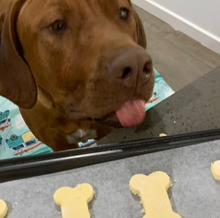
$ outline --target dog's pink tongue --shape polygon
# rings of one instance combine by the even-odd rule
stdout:
[[[144,120],[146,112],[145,111],[145,101],[141,100],[131,100],[127,102],[117,111],[116,110],[116,114],[122,126],[127,128],[136,126],[140,124]]]

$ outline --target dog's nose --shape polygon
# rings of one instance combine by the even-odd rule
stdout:
[[[139,76],[144,79],[142,80],[146,80],[150,77],[149,76],[153,71],[153,67],[152,60],[149,54],[147,54],[145,50],[141,48],[137,47],[131,47],[133,48],[128,48],[118,51],[110,60],[107,64],[107,70],[110,77],[112,79],[119,82],[128,87],[134,86],[134,80],[136,80],[138,75]]]

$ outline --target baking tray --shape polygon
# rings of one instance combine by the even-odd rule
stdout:
[[[62,218],[60,210],[56,207],[53,199],[53,195],[58,188],[65,186],[74,187],[78,184],[84,183],[88,183],[92,185],[95,191],[95,195],[89,207],[91,218],[141,218],[144,216],[141,212],[142,208],[139,197],[133,195],[129,189],[129,182],[132,176],[140,173],[148,175],[156,171],[164,171],[169,175],[173,185],[168,192],[173,210],[182,216],[182,218],[220,218],[220,209],[219,205],[220,199],[220,184],[213,179],[210,169],[211,162],[220,159],[220,140],[215,140],[187,146],[155,152],[103,163],[99,164],[86,166],[54,173],[0,183],[0,198],[7,202],[9,209],[9,213],[7,218],[33,218],[37,217],[44,218]],[[40,170],[39,168],[34,170]]]
[[[177,148],[215,140],[220,139],[220,129],[214,129],[212,130],[202,131],[198,132],[176,135],[157,138],[138,140],[109,144],[100,145],[96,147],[86,148],[81,148],[73,150],[69,150],[47,154],[37,155],[36,156],[20,157],[12,159],[0,160],[0,182],[4,182],[12,180],[42,175],[76,168],[115,160],[159,151]]]

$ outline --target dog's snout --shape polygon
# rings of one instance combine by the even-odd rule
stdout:
[[[148,55],[144,49],[138,47],[134,47],[134,48],[125,49],[121,50],[115,54],[113,58],[107,63],[107,70],[110,78],[122,83],[126,86],[134,86],[134,81],[139,75],[147,79],[148,75],[152,73],[153,66],[151,57]]]

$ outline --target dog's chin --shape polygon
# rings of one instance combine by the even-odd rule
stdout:
[[[122,127],[121,123],[120,123],[118,118],[115,112],[114,112],[112,113],[111,113],[107,115],[101,119],[95,119],[95,121],[102,125],[109,126],[116,128],[118,128]]]
[[[87,119],[87,117],[83,112],[74,110],[67,110],[65,114],[66,114],[66,115],[69,119],[74,121],[74,120],[78,121],[79,120],[83,120]]]

